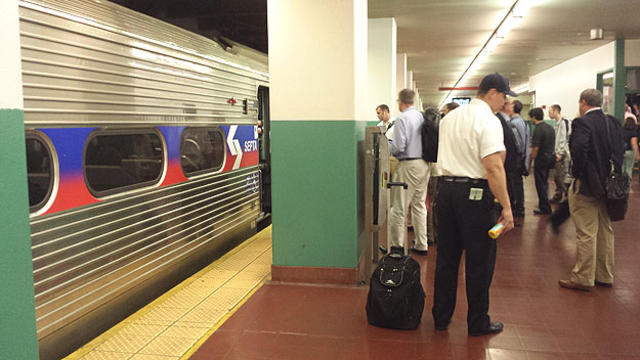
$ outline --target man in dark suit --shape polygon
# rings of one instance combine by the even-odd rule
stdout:
[[[500,111],[496,115],[500,121],[503,129],[504,144],[506,149],[506,153],[504,165],[507,182],[507,188],[510,199],[512,199],[512,210],[513,208],[513,201],[517,190],[514,186],[515,182],[513,178],[516,176],[521,176],[521,169],[519,165],[519,157],[516,139],[515,135],[508,123],[510,121],[510,117],[508,114],[511,110],[512,105],[508,100]],[[516,226],[522,226],[522,220],[513,223]]]
[[[620,171],[624,152],[621,125],[615,118],[606,116],[601,109],[602,101],[602,93],[595,89],[587,89],[581,93],[579,101],[580,117],[572,122],[572,134],[570,138],[570,148],[573,164],[571,169],[574,180],[568,191],[570,213],[576,228],[577,238],[577,251],[576,262],[568,280],[560,280],[558,285],[570,289],[590,291],[595,285],[609,287],[613,285],[614,247],[614,236],[605,201],[605,182],[611,168],[610,159],[616,170]]]

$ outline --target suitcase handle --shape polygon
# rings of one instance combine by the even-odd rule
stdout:
[[[408,184],[407,184],[404,182],[387,182],[386,185],[387,188],[390,189],[394,186],[402,186],[404,189],[408,189]]]

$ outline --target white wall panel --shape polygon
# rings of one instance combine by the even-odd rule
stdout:
[[[2,85],[0,88],[0,109],[23,109],[22,85],[20,55],[20,48],[18,4],[17,0],[2,0],[0,3],[0,16],[3,25],[0,34],[0,40],[3,56],[0,57],[0,78]]]
[[[285,0],[269,0],[268,5],[268,21],[271,116],[273,120],[354,120],[363,115],[359,107],[365,107],[367,69],[367,0],[355,0],[347,1],[337,0],[315,1]]]
[[[368,91],[366,119],[372,121],[377,119],[375,115],[375,108],[381,104],[386,104],[391,109],[395,106],[396,88],[396,40],[397,26],[394,18],[368,19]]]
[[[601,47],[566,61],[545,71],[530,77],[530,89],[536,92],[536,102],[535,106],[540,107],[546,105],[548,111],[549,106],[558,103],[562,108],[562,112],[565,117],[572,118],[578,116],[578,101],[580,92],[588,88],[596,88],[597,74],[614,66],[614,43],[612,42]],[[549,117],[546,110],[545,117]]]
[[[634,39],[632,40],[625,40],[625,66],[629,67],[630,66],[640,66],[640,39]]]

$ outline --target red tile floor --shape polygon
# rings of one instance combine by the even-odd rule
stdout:
[[[495,276],[491,289],[490,316],[505,323],[505,330],[501,334],[476,338],[467,336],[465,319],[467,308],[463,277],[459,281],[458,305],[448,332],[435,332],[431,313],[436,246],[432,247],[427,257],[416,256],[422,267],[422,280],[427,296],[422,323],[415,331],[386,330],[367,325],[365,309],[367,287],[340,287],[269,284],[264,286],[232,317],[204,343],[191,359],[491,359],[608,359],[640,359],[640,243],[637,234],[637,220],[640,216],[640,189],[638,179],[634,178],[627,221],[614,223],[616,239],[615,283],[613,288],[596,287],[592,293],[561,289],[556,281],[566,278],[574,262],[575,250],[575,229],[570,221],[563,226],[558,236],[551,232],[546,218],[532,215],[537,201],[532,176],[526,180],[527,214],[524,225],[500,238]]]

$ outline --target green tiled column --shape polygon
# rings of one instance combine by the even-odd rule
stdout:
[[[273,265],[357,268],[363,248],[363,209],[360,189],[362,169],[358,148],[362,143],[366,122],[360,121],[273,121],[271,130],[272,138],[272,170],[273,220],[274,256]]]
[[[273,278],[279,281],[322,283],[356,284],[363,275],[364,231],[364,214],[362,184],[363,169],[361,151],[367,120],[375,120],[375,109],[367,105],[369,89],[367,85],[368,12],[366,0],[327,0],[323,1],[269,0],[268,4],[269,62],[272,214],[273,234]]]
[[[0,21],[3,25],[0,33],[3,55],[0,59],[0,143],[0,359],[22,360],[38,359],[38,346],[36,329],[33,273],[29,219],[24,120],[22,87],[18,0],[1,0],[0,5]]]
[[[0,163],[2,167],[0,174],[0,273],[1,279],[0,290],[0,356],[4,359],[18,359],[23,360],[38,359],[38,350],[35,321],[35,308],[29,220],[23,111],[14,109],[1,109],[0,114]]]

